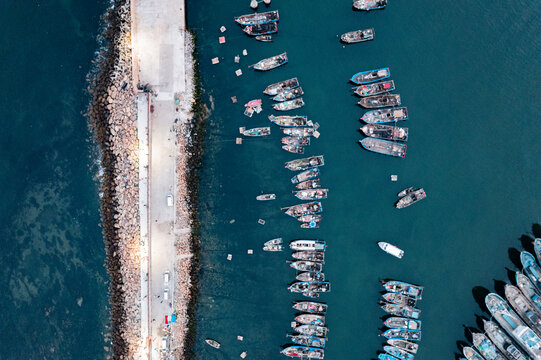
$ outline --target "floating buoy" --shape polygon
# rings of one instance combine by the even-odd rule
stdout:
[[[270,5],[271,1],[272,0],[264,0],[264,4],[269,5]]]
[[[250,4],[250,7],[255,10],[256,9],[258,8],[258,4],[257,0],[252,0]]]

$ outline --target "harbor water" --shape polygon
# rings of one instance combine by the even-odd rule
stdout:
[[[3,55],[0,59],[0,81],[4,87],[0,103],[2,128],[0,135],[2,154],[0,158],[2,199],[0,206],[1,271],[0,282],[0,307],[2,311],[0,330],[0,359],[102,359],[106,357],[105,340],[109,318],[104,243],[99,225],[98,168],[87,121],[83,115],[89,99],[85,94],[85,76],[92,66],[91,62],[97,49],[96,36],[99,30],[99,18],[106,9],[105,1],[19,1],[7,0],[0,3],[0,20],[3,25],[0,40]]]
[[[381,334],[383,312],[378,307],[382,278],[394,278],[426,286],[422,302],[423,339],[416,360],[454,358],[458,342],[466,339],[463,325],[477,327],[475,314],[487,316],[478,304],[479,292],[494,289],[494,280],[508,280],[507,269],[517,269],[515,255],[540,222],[539,112],[541,36],[538,30],[541,2],[390,0],[386,10],[364,13],[352,11],[351,1],[273,1],[269,9],[280,10],[279,32],[272,43],[260,43],[244,35],[232,17],[251,12],[248,1],[188,0],[188,25],[196,31],[204,98],[211,111],[208,124],[199,203],[202,226],[200,296],[197,311],[197,338],[195,352],[198,359],[237,359],[244,350],[250,359],[279,359],[294,313],[292,302],[303,298],[289,293],[286,286],[294,280],[294,272],[286,262],[291,252],[263,253],[261,244],[270,239],[321,238],[329,243],[324,268],[333,290],[319,299],[329,304],[327,323],[330,330],[325,359],[375,359],[384,342]],[[280,150],[281,131],[266,119],[272,112],[270,98],[263,98],[263,113],[245,118],[243,103],[263,97],[262,91],[268,84],[297,76],[304,91],[305,107],[287,114],[307,115],[320,125],[321,136],[306,148],[306,155],[326,155],[320,181],[331,191],[325,201],[321,229],[303,231],[295,220],[280,213],[280,207],[300,203],[291,193],[293,173],[283,167],[284,162],[298,157]],[[406,159],[393,158],[369,152],[358,146],[361,109],[348,81],[355,72],[387,66],[411,118],[402,125],[410,128]],[[393,207],[398,191],[411,185],[425,188],[428,198],[402,211]],[[287,50],[289,64],[263,74],[249,70],[248,65]],[[337,39],[342,32],[371,27],[375,29],[375,41],[345,46]],[[239,127],[273,126],[270,137],[245,139],[241,146],[235,143]],[[382,252],[376,242],[391,242],[406,251],[401,261]],[[254,198],[261,193],[277,193],[277,200],[259,203]],[[219,351],[205,344],[206,337],[221,342]],[[220,64],[210,64],[213,57],[219,57]],[[389,181],[392,174],[398,175],[398,182]],[[225,36],[226,42],[219,45],[218,37]],[[228,30],[222,34],[219,29],[223,24]],[[240,64],[233,61],[240,54]],[[234,75],[241,68],[243,76]]]

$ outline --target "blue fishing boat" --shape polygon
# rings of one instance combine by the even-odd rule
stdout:
[[[384,351],[397,359],[402,360],[413,360],[415,356],[403,350],[399,349],[396,347],[388,345],[385,345],[383,348]]]
[[[534,241],[534,249],[537,259],[537,260],[541,265],[541,238],[536,238]]]
[[[359,72],[354,74],[350,80],[354,83],[359,85],[366,84],[374,82],[385,79],[390,77],[390,70],[387,66],[387,68],[382,68],[378,69]]]
[[[537,264],[533,255],[526,251],[521,251],[520,258],[523,269],[526,274],[530,279],[537,290],[541,292],[541,268]]]
[[[379,353],[378,358],[380,360],[400,360],[388,354],[382,354],[384,353],[380,354]]]

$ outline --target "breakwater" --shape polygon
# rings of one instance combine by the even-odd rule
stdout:
[[[101,213],[106,255],[106,263],[110,278],[110,296],[112,339],[112,358],[117,359],[135,358],[140,351],[143,342],[140,336],[141,319],[140,310],[140,263],[139,259],[140,239],[138,201],[138,146],[136,120],[136,110],[133,91],[132,60],[130,45],[130,2],[124,1],[114,1],[103,18],[104,25],[99,40],[103,44],[98,54],[96,67],[87,80],[90,82],[88,90],[92,98],[88,111],[89,124],[101,151],[101,163],[103,170],[101,182]]]

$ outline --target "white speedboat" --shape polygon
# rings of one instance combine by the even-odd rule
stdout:
[[[404,255],[404,251],[394,245],[390,244],[386,242],[378,242],[379,247],[384,251],[396,257],[401,259]]]

